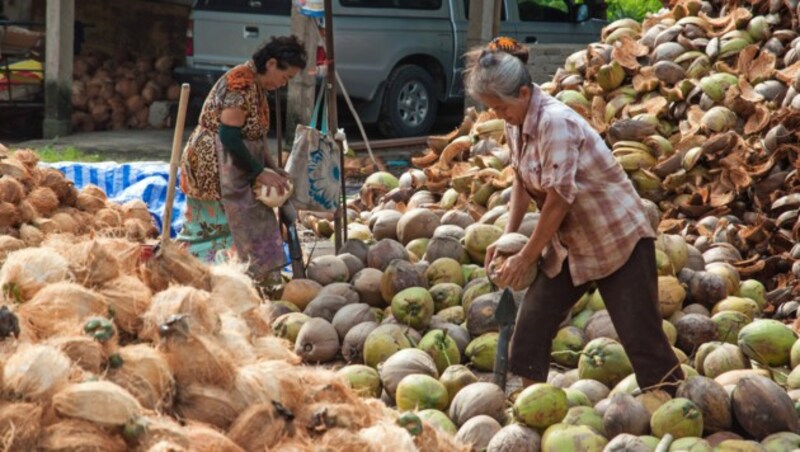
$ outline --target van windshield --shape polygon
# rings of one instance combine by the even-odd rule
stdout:
[[[292,0],[196,0],[194,9],[200,10],[245,13],[289,16],[291,12]]]
[[[381,8],[415,9],[424,10],[437,10],[441,8],[442,4],[442,0],[340,0],[340,4],[345,7]]]

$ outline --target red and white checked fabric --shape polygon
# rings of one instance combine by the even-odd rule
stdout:
[[[574,110],[545,93],[535,83],[523,127],[507,125],[506,131],[512,156],[512,164],[517,174],[517,183],[521,182],[541,207],[547,190],[551,188],[572,205],[556,235],[543,253],[541,268],[551,279],[560,272],[564,259],[568,256],[573,283],[577,285],[604,278],[619,269],[628,259],[637,242],[642,238],[656,236],[648,221],[638,195],[623,169],[613,157],[608,147],[596,131]]]

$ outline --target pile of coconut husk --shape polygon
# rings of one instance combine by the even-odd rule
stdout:
[[[0,238],[0,257],[13,250],[29,246],[38,246],[48,234],[93,235],[111,237],[123,237],[136,241],[143,241],[156,235],[157,229],[145,203],[137,200],[121,205],[110,202],[102,189],[93,185],[88,185],[80,190],[58,170],[39,165],[39,158],[34,150],[20,149],[12,151],[0,145]]]

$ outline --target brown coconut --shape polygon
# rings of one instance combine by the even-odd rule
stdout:
[[[309,279],[313,280],[324,286],[337,282],[345,282],[349,280],[348,268],[342,260],[336,256],[329,256],[320,256],[312,259],[307,268],[306,273]]]
[[[138,277],[138,271],[139,257],[141,252],[140,245],[121,238],[114,238],[103,237],[95,239],[112,255],[116,257],[118,262],[121,273]]]
[[[50,188],[44,187],[38,187],[31,191],[26,198],[27,200],[41,216],[49,216],[59,207],[59,200],[56,194]]]
[[[56,231],[60,233],[71,234],[78,234],[83,228],[72,215],[62,212],[56,212],[50,219],[52,222]]]
[[[10,228],[17,225],[21,223],[22,221],[21,217],[17,209],[13,204],[6,202],[0,202],[0,229]]]
[[[504,427],[493,436],[486,449],[486,452],[495,452],[535,450],[540,450],[541,437],[536,431],[524,425],[518,423],[514,423]]]
[[[142,414],[142,408],[136,399],[127,391],[114,383],[106,381],[90,381],[71,385],[56,393],[53,397],[53,405],[57,413],[66,417],[84,420],[106,427],[122,426],[131,420],[136,419]]]
[[[359,303],[360,299],[358,293],[350,283],[342,282],[334,283],[327,285],[320,291],[319,296],[332,294],[341,296],[347,299],[349,303]]]
[[[370,224],[369,225],[372,231],[374,239],[378,241],[385,239],[397,240],[397,225],[402,215],[401,213],[395,210],[382,210],[374,214],[370,220]]]
[[[143,326],[142,316],[146,313],[150,305],[152,295],[149,288],[137,278],[132,276],[122,275],[103,284],[97,289],[98,293],[103,296],[114,313],[113,318],[114,322],[121,330],[134,335],[138,334]]]
[[[746,432],[758,440],[762,440],[767,436],[774,433],[785,431],[800,433],[800,422],[794,404],[791,399],[781,387],[769,378],[758,376],[744,378],[737,383],[731,395],[732,406],[737,421]]]
[[[22,200],[16,206],[18,215],[21,222],[35,224],[35,222],[38,218],[38,214],[32,205],[26,200]]]
[[[221,315],[221,326],[220,330],[215,337],[216,341],[222,348],[228,352],[235,362],[242,363],[254,361],[256,357],[252,344],[249,339],[248,328],[246,322],[240,317],[227,312]]]
[[[394,296],[402,290],[413,287],[418,287],[427,288],[428,284],[427,280],[422,272],[413,264],[407,261],[396,259],[389,264],[382,276],[381,281],[381,294],[384,300],[387,304],[391,302]]]
[[[23,185],[15,178],[8,176],[2,176],[0,179],[0,201],[12,204],[16,204],[22,200],[25,196],[25,190]]]
[[[178,385],[183,386],[194,384],[214,385],[226,389],[233,387],[236,375],[236,364],[230,354],[215,341],[206,337],[192,334],[186,334],[181,331],[176,331],[162,339],[159,349],[164,355]]]
[[[29,169],[21,162],[14,158],[10,159],[6,158],[0,160],[0,175],[4,176],[8,176],[18,180],[19,181],[24,184],[29,184],[31,181],[31,174]]]
[[[214,386],[195,384],[186,386],[180,386],[176,396],[175,409],[177,414],[186,419],[212,425],[225,431],[246,407],[229,391]]]
[[[631,395],[626,393],[618,393],[611,397],[610,402],[603,416],[603,428],[608,438],[612,438],[620,434],[626,433],[634,435],[644,435],[648,433],[649,427],[650,414],[644,406]]]
[[[281,299],[287,301],[297,306],[299,310],[304,310],[309,303],[317,296],[322,289],[322,285],[315,281],[308,279],[293,279],[284,287]]]
[[[352,238],[345,241],[339,251],[340,254],[348,253],[353,255],[360,259],[366,266],[367,262],[367,257],[369,248],[365,242],[361,240]]]
[[[418,238],[431,238],[437,228],[440,224],[440,218],[433,212],[427,209],[419,208],[415,208],[405,212],[397,223],[397,237],[402,244],[406,245],[411,241]]]
[[[43,410],[40,405],[31,403],[8,403],[0,406],[0,435],[3,439],[3,445],[5,450],[34,450],[42,427],[42,414]]]
[[[367,267],[377,269],[383,273],[393,260],[397,259],[409,261],[409,254],[403,245],[396,241],[391,239],[382,239],[370,248],[367,254]]]
[[[364,322],[376,322],[378,319],[373,309],[368,304],[362,303],[357,303],[344,306],[335,314],[331,323],[338,333],[340,341],[344,340],[347,333],[355,326]]]
[[[2,263],[5,259],[8,254],[26,247],[25,241],[18,239],[8,235],[2,235],[0,238],[0,263]]]
[[[184,321],[188,323],[189,330],[196,334],[213,334],[220,330],[221,323],[218,313],[213,310],[211,306],[210,293],[193,287],[173,286],[166,290],[158,293],[153,298],[149,308],[142,318],[143,324],[140,337],[146,339],[154,341],[158,339],[158,328],[173,315],[182,314],[186,315]]]
[[[344,253],[337,256],[344,262],[348,269],[348,273],[351,279],[365,267],[365,263],[363,262],[357,257],[349,253]]]
[[[238,315],[257,307],[261,304],[261,298],[255,288],[252,279],[248,276],[240,269],[232,265],[228,264],[226,265],[216,265],[211,268],[211,288],[212,298],[217,305],[225,310],[229,310]]]
[[[190,450],[200,452],[244,452],[244,450],[222,433],[210,427],[198,424],[191,424],[185,428],[187,436],[190,442]]]
[[[40,168],[39,186],[50,188],[54,192],[61,203],[62,203],[67,199],[74,184],[66,178],[62,172],[54,168]]]
[[[18,350],[5,361],[3,369],[3,382],[4,392],[16,398],[22,398],[26,400],[47,400],[68,381],[71,364],[70,359],[62,352],[53,346],[22,344]]]
[[[293,351],[293,344],[288,340],[272,336],[266,336],[253,339],[253,346],[254,352],[259,360],[282,360],[294,364],[299,364],[302,360]]]
[[[687,314],[674,323],[678,334],[676,344],[679,349],[688,354],[693,354],[701,344],[711,341],[716,340],[716,324],[708,317],[701,314]]]
[[[175,390],[175,383],[168,363],[162,354],[152,347],[146,344],[136,344],[123,347],[119,349],[119,354],[122,359],[122,365],[109,371],[107,378],[132,394],[144,408],[158,411],[170,408]]]
[[[18,311],[22,329],[28,328],[40,338],[45,338],[65,332],[69,333],[79,327],[81,322],[93,317],[102,317],[108,315],[108,305],[102,296],[77,284],[63,282],[49,285],[40,291],[28,302],[22,305]]]
[[[451,402],[449,410],[449,416],[457,426],[461,426],[470,419],[479,415],[487,415],[493,418],[499,422],[505,420],[505,395],[500,388],[492,383],[484,382],[477,382],[468,385],[461,389],[455,396]]]
[[[123,222],[122,214],[114,208],[109,207],[105,207],[94,213],[94,224],[97,229],[118,228],[122,226]]]
[[[178,244],[170,242],[162,245],[158,252],[145,263],[143,274],[143,280],[155,293],[165,289],[171,284],[185,285],[208,291],[210,290],[210,270],[208,266],[189,253],[187,249]]]
[[[322,363],[330,361],[335,357],[339,350],[339,336],[335,328],[325,318],[312,318],[305,323],[301,328],[296,339],[294,352],[305,362],[310,363]]]
[[[136,219],[127,219],[123,221],[122,229],[124,229],[126,238],[132,241],[140,242],[143,241],[149,237],[154,236],[154,230],[147,225]]]
[[[25,246],[30,247],[37,247],[41,245],[44,240],[44,236],[41,231],[37,228],[28,224],[24,224],[20,226],[19,232],[20,238],[24,243]],[[0,260],[6,259],[4,254]],[[1,244],[0,248],[2,248]]]
[[[6,259],[0,271],[0,286],[11,293],[12,297],[20,302],[32,299],[35,294],[47,285],[63,281],[68,277],[68,264],[66,260],[55,252],[42,248],[28,248],[13,252],[7,255]]]
[[[389,357],[382,363],[378,367],[379,375],[385,391],[394,400],[398,386],[403,378],[412,374],[424,374],[438,379],[438,371],[435,363],[432,357],[425,352],[415,348],[407,348],[398,351]]]
[[[302,312],[310,317],[317,317],[325,319],[328,322],[332,322],[335,314],[346,305],[352,304],[352,302],[343,296],[334,294],[324,294],[320,293]]]
[[[433,237],[428,244],[424,258],[427,262],[434,262],[441,258],[449,258],[461,262],[464,257],[465,251],[461,243],[457,238],[442,236],[442,237]]]
[[[349,330],[342,341],[341,351],[344,358],[348,363],[363,363],[363,349],[365,341],[370,333],[379,326],[377,322],[371,321],[357,324]]]
[[[122,211],[125,219],[136,219],[142,222],[152,222],[153,219],[146,205],[143,201],[137,199],[129,201],[122,205]]]
[[[676,397],[686,398],[692,401],[702,412],[704,433],[709,434],[728,430],[732,427],[731,400],[726,390],[712,379],[702,376],[695,376],[687,379],[680,385],[676,393]]]
[[[381,294],[381,280],[384,273],[378,269],[370,268],[365,268],[357,273],[352,280],[353,287],[358,294],[361,302],[366,303],[373,307],[383,308],[387,305]]]
[[[51,340],[50,344],[63,352],[77,365],[87,371],[96,374],[101,374],[106,358],[102,344],[88,336],[69,336],[67,337],[58,337]]]
[[[467,313],[467,318],[466,322],[468,331],[472,337],[477,337],[485,333],[498,331],[498,324],[495,318],[495,313],[501,297],[501,292],[495,292],[477,297],[469,306]]]
[[[228,437],[245,450],[253,451],[258,450],[271,450],[281,439],[285,434],[293,432],[294,426],[290,420],[281,415],[272,403],[258,404],[252,406],[239,415],[228,432]]]
[[[586,325],[585,330],[588,340],[591,340],[602,337],[609,338],[619,342],[619,337],[615,329],[610,316],[607,310],[603,309],[593,314]]]
[[[120,276],[119,262],[116,256],[112,254],[101,244],[95,240],[91,240],[76,245],[70,248],[66,256],[70,264],[69,267],[75,281],[88,287],[94,287],[102,285]]]
[[[76,451],[80,450],[87,451],[122,452],[128,451],[128,447],[120,435],[114,435],[104,428],[94,423],[75,419],[67,419],[51,425],[44,429],[37,445],[37,450],[44,451]]]
[[[171,448],[164,450],[170,452],[188,450],[190,443],[186,431],[177,421],[170,417],[153,415],[151,416],[142,416],[138,422],[146,426],[143,433],[136,438],[136,442],[137,450],[144,450],[150,452],[159,444],[170,444]]]

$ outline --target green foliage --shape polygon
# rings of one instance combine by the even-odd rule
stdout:
[[[623,18],[631,18],[641,22],[645,18],[648,13],[653,13],[658,11],[664,6],[660,0],[607,0],[607,20],[612,21]]]
[[[48,145],[37,150],[37,155],[38,153],[41,162],[52,163],[64,161],[83,162],[96,162],[103,161],[101,156],[94,154],[89,154],[72,146],[68,146],[64,148],[59,149]]]

